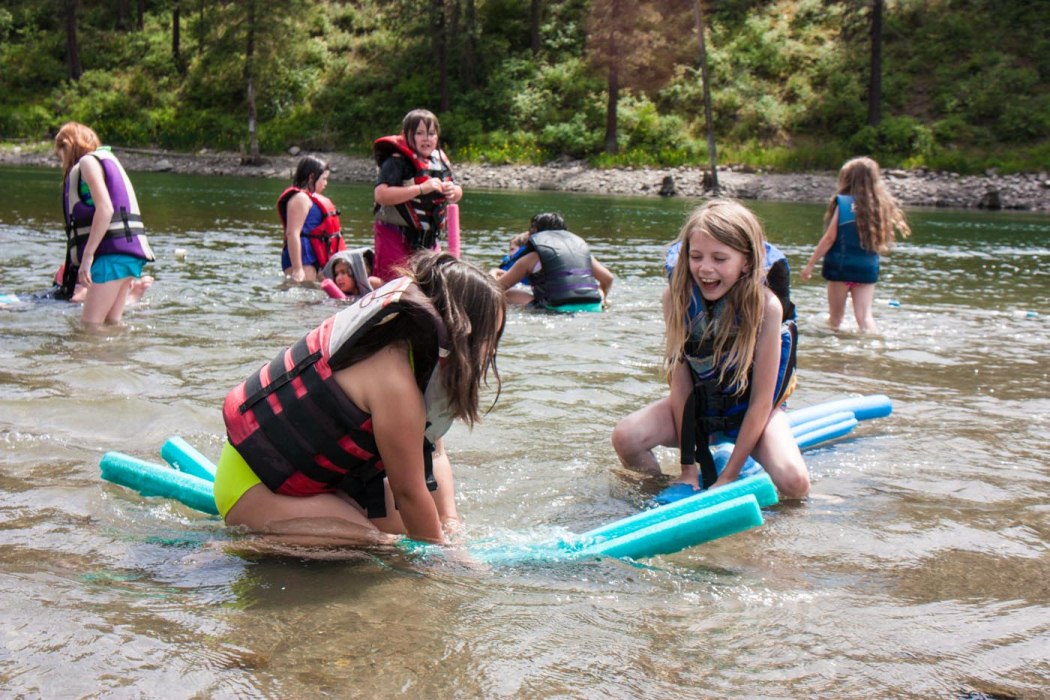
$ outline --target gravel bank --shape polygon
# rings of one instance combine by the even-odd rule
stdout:
[[[712,195],[705,183],[706,170],[694,167],[595,170],[577,161],[565,160],[542,166],[494,166],[479,164],[455,164],[456,175],[467,188],[560,191],[638,196],[674,196],[698,198]],[[1002,176],[991,172],[981,177],[923,171],[885,170],[884,175],[894,196],[905,206],[1050,211],[1050,174],[1045,172]],[[299,155],[268,156],[261,166],[241,166],[239,154],[202,151],[191,154],[119,148],[113,148],[128,170],[265,177],[289,181]],[[748,172],[741,169],[719,167],[718,176],[722,195],[743,199],[825,203],[835,188],[835,173],[804,173],[792,174]],[[372,183],[376,169],[370,160],[329,153],[317,154],[331,163],[333,180]],[[57,166],[47,144],[0,147],[0,164]]]

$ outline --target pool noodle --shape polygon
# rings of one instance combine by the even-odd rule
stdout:
[[[664,506],[646,510],[581,534],[582,537],[594,540],[608,540],[624,536],[667,520],[671,520],[686,514],[716,506],[724,502],[746,496],[753,496],[760,507],[775,505],[778,501],[776,490],[767,474],[763,472],[716,489],[700,492]]]
[[[167,467],[148,462],[117,452],[108,452],[103,457],[100,464],[102,478],[112,482],[132,489],[145,496],[160,496],[173,499],[199,511],[215,515],[219,514],[214,499],[213,484],[205,479]]]
[[[173,436],[161,447],[160,454],[163,459],[173,467],[182,472],[190,474],[211,482],[215,481],[216,466],[179,436]]]
[[[340,300],[345,300],[348,298],[338,287],[333,280],[327,278],[322,280],[320,284],[321,289],[326,292],[329,297]]]
[[[791,426],[799,425],[820,417],[835,413],[847,411],[853,414],[857,421],[888,416],[892,411],[892,403],[888,397],[881,394],[835,400],[787,412],[788,421]]]
[[[545,563],[603,557],[642,559],[675,552],[762,525],[763,521],[758,502],[753,494],[747,494],[688,512],[679,511],[676,517],[654,521],[617,537],[595,540],[584,535],[568,541],[563,540],[525,545],[467,547],[472,557],[488,565],[503,566],[527,563]],[[440,547],[405,539],[399,544],[406,553],[425,556],[431,553],[441,557]]]
[[[750,496],[757,508],[777,503],[776,493],[767,475],[760,473],[742,478],[735,483],[709,492],[702,492],[671,504],[639,513],[584,533],[579,538],[596,542],[579,551],[609,556],[635,556],[631,554],[608,554],[617,551],[634,552],[640,557],[656,555],[656,550],[670,545],[660,543],[689,541],[689,536],[677,532],[678,528],[693,529],[699,516],[726,503]],[[173,498],[204,512],[215,513],[211,484],[200,473],[214,475],[214,465],[176,435],[162,447],[162,456],[187,474],[115,453],[108,453],[103,459],[103,477],[139,491],[145,495],[160,495]],[[893,409],[890,400],[884,394],[831,401],[788,413],[788,421],[801,448],[846,435],[861,420],[889,415]],[[562,542],[526,548],[527,555],[513,555],[511,550],[496,549],[485,553],[482,558],[491,560],[564,558],[572,553],[573,544]],[[705,522],[713,533],[719,531],[719,518],[726,517],[728,522],[746,522],[748,518],[734,511],[739,505],[731,509],[715,510]],[[730,442],[712,446],[716,461],[726,462],[733,449]],[[182,494],[179,476],[194,480],[186,483],[190,493]],[[742,471],[759,467],[749,458]],[[653,539],[645,546],[646,538],[640,532],[653,532]],[[610,544],[625,537],[622,550]],[[642,554],[650,544],[654,554]],[[107,476],[107,460],[110,468]]]
[[[447,235],[448,252],[456,258],[460,258],[460,214],[458,204],[452,203],[447,206],[446,213]]]
[[[816,429],[810,431],[796,436],[796,441],[800,449],[804,449],[810,447],[835,439],[842,437],[849,433],[858,423],[856,418],[851,417],[842,421]]]

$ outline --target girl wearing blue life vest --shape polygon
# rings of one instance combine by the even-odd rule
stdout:
[[[64,169],[63,207],[67,238],[67,250],[62,281],[60,285],[63,298],[72,298],[77,284],[85,288],[81,319],[86,325],[119,324],[133,282],[141,278],[144,265],[155,258],[147,240],[135,191],[122,165],[109,149],[102,146],[96,133],[84,124],[69,122],[61,127],[55,139],[55,152]]]
[[[762,465],[784,498],[803,498],[809,491],[808,472],[781,406],[786,395],[782,325],[785,321],[784,309],[776,294],[765,284],[765,238],[759,221],[745,206],[731,200],[714,199],[694,210],[677,236],[682,249],[672,271],[666,315],[667,324],[665,361],[670,377],[670,395],[623,418],[613,431],[613,445],[625,467],[658,474],[661,469],[651,449],[657,445],[681,447],[681,474],[673,486],[685,496],[703,487],[714,488],[736,481],[749,455]],[[712,473],[708,437],[719,431],[736,431],[733,452],[719,475]],[[705,466],[702,482],[697,460]]]
[[[875,332],[877,328],[872,313],[875,285],[879,277],[880,254],[889,253],[895,242],[895,231],[905,238],[911,233],[904,215],[882,180],[877,162],[867,157],[859,157],[846,162],[839,172],[837,193],[832,197],[824,218],[825,231],[801,274],[802,280],[810,280],[815,262],[823,256],[822,275],[828,283],[829,326],[837,329],[843,321],[847,297],[852,299],[853,310],[859,329],[863,332]]]

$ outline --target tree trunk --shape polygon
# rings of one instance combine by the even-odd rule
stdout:
[[[703,14],[702,0],[695,0],[693,8],[697,31],[701,69],[701,76],[703,84],[703,94],[705,125],[710,162],[711,185],[713,193],[717,196],[719,192],[719,187],[717,171],[717,161],[712,112],[708,64],[706,58],[705,26]]]
[[[616,154],[618,150],[617,138],[618,122],[619,77],[615,52],[608,73],[608,97],[605,142],[605,151],[610,154]]]
[[[66,57],[68,76],[74,82],[78,81],[83,73],[79,55],[79,49],[77,35],[77,13],[79,0],[66,0],[65,5],[66,43]]]
[[[256,0],[248,0],[246,57],[244,71],[244,75],[248,113],[249,153],[242,157],[242,164],[255,165],[261,164],[262,160],[260,156],[257,129],[257,115],[253,77],[253,67],[255,43]]]
[[[447,21],[444,0],[432,0],[434,25],[432,35],[435,53],[438,59],[439,79],[439,111],[444,112],[448,110],[450,104],[448,70],[448,50]]]
[[[181,33],[180,0],[173,0],[172,17],[172,55],[173,63],[178,73],[184,75],[186,71],[186,67],[181,55]]]
[[[137,7],[136,26],[139,32],[144,31],[145,0],[138,0]]]
[[[531,0],[530,5],[530,38],[531,50],[533,58],[538,58],[541,49],[540,34],[541,4],[541,0]]]
[[[881,47],[883,0],[873,0],[871,11],[871,22],[870,41],[871,45],[869,93],[868,98],[868,124],[872,126],[878,126],[881,120],[881,74],[882,70]]]
[[[478,54],[477,47],[477,23],[476,0],[466,0],[464,23],[464,36],[463,78],[466,88],[477,88],[477,58]]]

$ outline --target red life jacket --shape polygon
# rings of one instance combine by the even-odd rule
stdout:
[[[341,233],[341,225],[339,217],[339,212],[332,201],[321,194],[293,186],[290,186],[282,193],[277,201],[277,209],[283,228],[287,228],[287,205],[292,196],[299,192],[303,192],[308,195],[313,203],[320,211],[322,215],[321,222],[315,227],[308,230],[304,229],[300,235],[308,239],[320,269],[324,266],[334,253],[347,249]]]
[[[334,379],[332,365],[342,366],[348,353],[367,333],[411,305],[425,310],[433,323],[434,358],[439,357],[446,338],[444,323],[428,299],[409,278],[402,277],[384,285],[328,319],[228,393],[222,410],[228,439],[266,486],[275,492],[296,497],[344,490],[368,510],[369,517],[382,517],[385,513],[383,481],[385,469],[375,441],[371,417],[354,404]],[[440,383],[436,360],[428,366],[420,366],[422,360],[416,352],[414,370],[421,393],[426,392],[429,384]],[[436,488],[431,472],[430,445],[425,439],[423,447],[429,487]]]
[[[443,235],[447,227],[446,217],[447,199],[442,193],[436,192],[418,196],[404,203],[392,206],[375,205],[374,214],[378,220],[402,228],[412,248],[432,248]],[[377,165],[381,167],[387,159],[397,154],[407,159],[414,171],[413,177],[401,183],[406,186],[420,184],[434,177],[447,181],[452,180],[451,166],[443,151],[439,150],[435,152],[441,165],[440,169],[433,169],[430,162],[422,160],[407,142],[402,134],[377,138],[373,145],[373,152]]]

